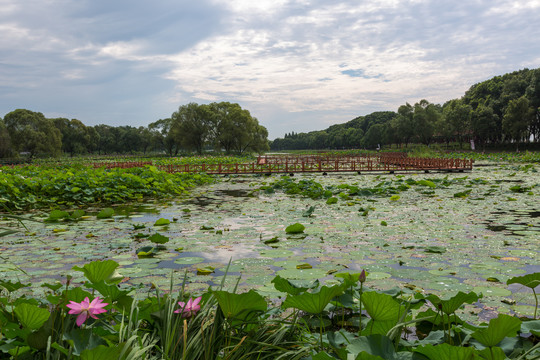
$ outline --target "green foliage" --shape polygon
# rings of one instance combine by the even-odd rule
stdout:
[[[376,321],[393,321],[397,322],[404,312],[404,308],[390,295],[370,291],[368,292],[364,292],[362,296],[362,302],[367,312],[372,319]]]
[[[517,276],[509,279],[507,282],[508,285],[516,283],[527,287],[531,289],[533,289],[540,285],[540,273],[532,273],[534,274],[529,274],[521,276]]]
[[[473,292],[467,293],[459,292],[448,299],[442,299],[435,295],[431,294],[425,298],[428,300],[435,306],[435,308],[447,315],[453,314],[459,308],[466,303],[470,304],[475,302],[480,298],[477,294]]]
[[[88,280],[93,283],[98,283],[104,281],[107,283],[118,283],[123,277],[116,272],[116,270],[119,264],[112,260],[106,260],[104,261],[95,261],[85,265],[82,268],[74,265],[73,269],[78,271],[82,271]]]
[[[211,181],[210,177],[198,174],[175,173],[171,174],[152,167],[145,167],[125,169],[115,168],[111,169],[95,168],[79,165],[60,165],[58,166],[29,166],[10,168],[2,168],[0,186],[0,202],[4,203],[9,209],[27,209],[31,208],[64,207],[76,205],[123,203],[127,201],[137,201],[144,198],[162,198],[185,193],[187,189]],[[65,213],[52,212],[49,220],[59,220],[68,218]]]
[[[333,298],[342,294],[344,289],[341,285],[335,285],[331,287],[322,286],[319,291],[315,293],[307,293],[307,292],[296,295],[289,295],[283,303],[283,308],[295,308],[313,314],[320,314],[330,302]]]
[[[14,311],[18,319],[23,327],[28,328],[32,330],[37,330],[49,319],[50,315],[49,311],[32,304],[25,303],[21,303],[15,307]]]
[[[428,345],[422,346],[414,350],[415,353],[421,354],[425,356],[430,360],[470,360],[474,359],[474,349],[470,348],[448,345],[450,344],[441,344],[436,346],[429,344]]]
[[[50,156],[56,156],[60,154],[61,148],[61,133],[54,125],[53,121],[45,118],[42,113],[29,111],[24,109],[18,109],[5,115],[4,120],[5,127],[7,128],[12,145],[17,152],[28,152],[31,158],[37,155],[46,154]]]
[[[80,287],[51,286],[48,299],[57,299],[52,303],[42,303],[38,300],[24,297],[17,298],[0,296],[0,357],[39,358],[61,358],[100,359],[164,358],[171,359],[217,359],[225,357],[231,359],[309,359],[349,359],[476,359],[505,359],[507,354],[512,358],[534,358],[540,355],[540,348],[530,334],[538,334],[538,321],[524,321],[512,316],[501,314],[486,326],[475,327],[462,321],[452,321],[452,333],[460,336],[443,336],[442,332],[434,328],[425,338],[412,341],[399,340],[406,326],[427,318],[412,318],[411,309],[416,306],[415,300],[397,291],[389,291],[392,295],[373,290],[365,291],[361,298],[367,314],[358,314],[358,304],[346,300],[359,292],[359,274],[338,274],[344,283],[330,287],[314,284],[314,289],[296,286],[288,280],[277,276],[273,281],[277,289],[289,293],[281,307],[297,309],[292,315],[283,315],[280,308],[269,306],[265,298],[253,290],[238,294],[223,290],[210,290],[204,293],[197,309],[193,311],[185,318],[175,311],[182,309],[179,299],[185,304],[193,296],[180,292],[177,299],[167,294],[148,295],[138,302],[134,300],[132,288],[121,289],[115,284],[107,284],[104,280],[114,273],[117,263],[93,262],[76,269],[85,271],[88,281]],[[106,312],[98,315],[98,319],[88,319],[81,328],[73,324],[77,315],[67,314],[66,305],[69,301],[80,302],[86,297],[93,299],[98,295],[107,302]],[[459,293],[445,300],[429,294],[426,298],[441,312],[459,319],[455,312],[463,303],[470,303],[478,300],[476,293]],[[349,332],[348,327],[333,321],[342,316],[364,318],[358,323],[369,336],[362,336]],[[318,321],[312,321],[301,312],[319,316]],[[311,326],[319,326],[320,336],[314,336]],[[22,286],[3,286],[15,292]],[[336,303],[344,314],[336,316]]]
[[[103,209],[95,216],[99,219],[103,219],[112,218],[115,212],[114,213],[114,209],[110,208],[107,208]]]
[[[503,314],[499,314],[498,318],[491,319],[487,328],[481,328],[472,333],[472,337],[479,341],[482,344],[487,347],[492,347],[498,344],[506,337],[514,337],[517,335],[517,331],[521,329],[521,321],[515,317]]]
[[[220,308],[227,319],[247,319],[254,312],[264,312],[267,308],[267,304],[264,298],[259,294],[253,290],[242,294],[236,294],[225,291],[214,291],[213,294],[216,298]]]
[[[398,359],[395,351],[393,342],[388,337],[378,334],[376,335],[362,336],[352,341],[347,347],[348,352],[357,356],[356,359],[382,359],[391,360]],[[358,355],[363,355],[363,357],[358,357]]]

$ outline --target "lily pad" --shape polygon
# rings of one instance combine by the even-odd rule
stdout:
[[[299,223],[295,223],[295,224],[290,225],[285,229],[286,233],[291,234],[296,234],[304,232],[305,228],[305,226]]]
[[[184,265],[188,265],[200,263],[204,261],[205,259],[201,257],[180,257],[174,261],[174,263]]]
[[[501,288],[497,287],[475,287],[474,286],[473,291],[477,293],[481,293],[485,296],[505,297],[508,296],[512,295],[512,292],[506,289]]]

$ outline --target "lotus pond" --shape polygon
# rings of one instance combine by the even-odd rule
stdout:
[[[25,289],[38,297],[46,291],[41,284],[54,282],[67,275],[73,276],[72,283],[84,282],[83,274],[71,268],[99,259],[111,259],[120,264],[119,272],[126,277],[123,286],[137,286],[142,297],[152,288],[169,289],[171,272],[177,289],[187,275],[187,290],[197,293],[221,282],[228,266],[225,287],[233,288],[241,275],[240,290],[255,289],[263,295],[275,300],[283,296],[270,282],[276,274],[288,279],[310,282],[317,279],[328,285],[336,283],[334,273],[368,271],[367,286],[383,289],[404,286],[417,291],[442,295],[473,291],[484,295],[478,303],[464,307],[463,316],[480,314],[480,319],[490,319],[500,312],[533,317],[535,301],[529,289],[518,284],[506,285],[507,279],[523,274],[540,272],[539,255],[540,224],[539,179],[537,169],[531,165],[512,166],[492,163],[477,167],[470,173],[415,173],[387,175],[307,175],[259,177],[249,176],[227,177],[209,185],[200,186],[187,195],[168,202],[148,201],[102,209],[85,209],[69,217],[48,212],[29,214],[34,218],[45,222],[25,222],[26,229],[21,233],[3,237],[0,247],[2,279],[30,283],[33,287]],[[2,219],[0,227],[21,227],[15,220]],[[293,224],[303,224],[304,230],[286,232],[286,228]]]

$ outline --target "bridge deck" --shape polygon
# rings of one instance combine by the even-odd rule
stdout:
[[[367,158],[341,159],[320,159],[309,161],[287,161],[281,162],[260,157],[257,163],[217,164],[202,164],[168,165],[158,166],[161,170],[172,172],[202,173],[213,174],[261,174],[284,173],[318,173],[341,172],[395,172],[418,171],[461,171],[472,170],[473,160],[455,159],[401,158],[387,158],[365,157]]]

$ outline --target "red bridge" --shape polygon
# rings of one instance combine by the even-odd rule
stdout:
[[[262,174],[285,173],[289,174],[296,173],[363,172],[385,172],[392,173],[396,172],[419,171],[427,172],[432,171],[460,172],[472,170],[474,160],[457,159],[412,158],[400,153],[383,153],[377,155],[345,156],[320,156],[316,155],[298,156],[259,156],[256,163],[214,164],[174,164],[157,166],[162,170],[169,172],[179,172],[217,174]]]

